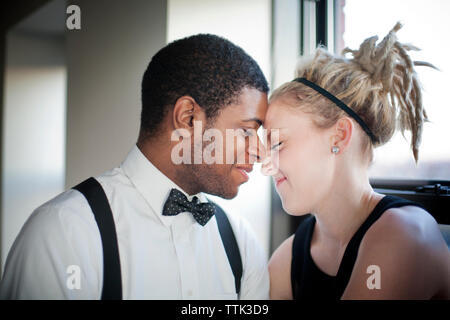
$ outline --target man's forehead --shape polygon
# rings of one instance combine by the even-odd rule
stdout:
[[[236,116],[239,120],[247,122],[254,122],[259,125],[263,125],[268,105],[267,98],[267,94],[256,89],[246,88],[241,94],[237,102],[233,103],[225,108],[223,109],[231,115]]]

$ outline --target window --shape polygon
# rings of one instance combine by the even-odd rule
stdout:
[[[450,28],[450,2],[445,0],[422,1],[418,0],[409,0],[406,5],[405,0],[337,0],[335,7],[335,51],[340,53],[345,46],[356,50],[363,40],[377,34],[380,42],[398,20],[402,22],[404,26],[397,33],[400,42],[413,44],[423,50],[416,52],[409,52],[413,60],[427,61],[438,67],[442,71],[438,71],[425,67],[415,67],[424,89],[423,94],[424,107],[427,111],[430,122],[424,124],[421,146],[419,150],[419,161],[416,167],[409,143],[409,136],[406,132],[407,141],[399,132],[385,145],[375,149],[375,161],[370,171],[370,176],[374,178],[405,179],[431,179],[450,180],[450,145],[447,141],[450,137],[450,108],[446,93],[448,90],[446,85],[450,76],[450,62],[448,55],[450,44],[447,33]]]

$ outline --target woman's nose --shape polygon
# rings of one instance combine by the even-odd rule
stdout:
[[[271,176],[275,175],[278,171],[278,169],[275,164],[275,163],[272,158],[271,155],[266,155],[266,156],[262,161],[261,172],[262,174],[267,176]]]

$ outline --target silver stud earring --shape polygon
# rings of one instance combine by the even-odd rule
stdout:
[[[338,146],[333,146],[331,150],[331,151],[333,154],[337,154],[339,151],[340,150]]]

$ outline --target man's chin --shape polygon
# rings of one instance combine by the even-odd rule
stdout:
[[[236,197],[238,193],[237,190],[236,192],[224,195],[224,196],[221,197],[228,200],[230,200]]]
[[[233,191],[230,187],[230,190],[222,190],[219,192],[215,191],[211,192],[208,192],[208,193],[221,198],[225,199],[230,200],[236,197],[238,193],[239,186],[236,186]]]

